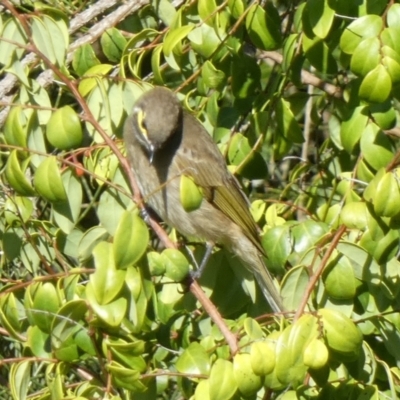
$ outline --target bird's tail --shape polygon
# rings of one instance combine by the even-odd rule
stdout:
[[[254,275],[267,301],[271,307],[273,311],[277,313],[286,311],[283,305],[282,299],[266,266],[260,257],[260,264],[256,270],[254,268],[253,271]]]

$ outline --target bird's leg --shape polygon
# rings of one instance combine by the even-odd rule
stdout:
[[[146,224],[149,224],[150,219],[150,215],[148,210],[146,206],[143,206],[140,210],[140,215],[142,219],[143,219]]]
[[[199,279],[202,274],[207,263],[212,253],[213,247],[214,247],[214,243],[210,242],[206,242],[206,250],[199,266],[196,261],[192,252],[190,250],[189,254],[190,254],[193,261],[197,268],[196,271],[192,271],[191,274],[192,279],[196,279],[195,280]]]

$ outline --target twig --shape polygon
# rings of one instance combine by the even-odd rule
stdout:
[[[341,237],[346,230],[346,225],[341,225],[334,236],[330,245],[324,255],[321,261],[319,266],[314,273],[310,279],[306,289],[305,293],[299,306],[294,317],[293,323],[299,319],[304,312],[307,302],[310,296],[330,257],[337,245]]]
[[[341,88],[325,81],[319,78],[306,70],[302,70],[301,75],[302,83],[316,87],[322,90],[328,94],[336,98],[342,98],[343,92]],[[260,51],[258,58],[261,59],[269,59],[274,61],[275,63],[282,64],[283,60],[283,56],[279,53],[275,51]]]

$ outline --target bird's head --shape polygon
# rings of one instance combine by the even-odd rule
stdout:
[[[175,94],[166,88],[156,87],[143,94],[135,103],[132,114],[127,123],[131,125],[129,131],[133,133],[140,144],[144,148],[148,154],[151,163],[157,150],[161,149],[164,145],[179,129],[181,121],[182,108]]]

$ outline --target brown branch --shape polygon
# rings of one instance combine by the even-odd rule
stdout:
[[[337,246],[339,241],[346,230],[346,225],[341,225],[335,234],[332,240],[330,245],[324,255],[321,261],[319,266],[311,277],[308,284],[304,295],[297,311],[294,317],[293,323],[297,321],[304,312],[307,303],[310,296],[327,263],[330,257],[334,250]]]
[[[197,282],[198,281],[193,280],[189,287],[189,289],[194,296],[195,296],[211,319],[218,327],[228,344],[232,355],[235,355],[239,349],[236,335],[231,332],[226,324],[223,319],[221,315],[215,306],[205,294]]]
[[[303,84],[310,85],[318,88],[330,95],[336,98],[343,98],[343,92],[341,88],[325,81],[319,78],[306,70],[301,70],[301,80]],[[264,60],[266,59],[274,61],[275,63],[282,64],[283,60],[283,56],[279,53],[275,51],[260,51],[258,58]]]

